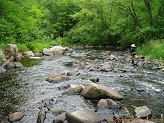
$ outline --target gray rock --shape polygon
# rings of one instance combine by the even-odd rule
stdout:
[[[147,106],[144,106],[140,107],[135,107],[135,117],[140,118],[146,118],[151,116],[151,111]]]
[[[9,44],[5,45],[3,49],[5,56],[6,59],[10,58],[12,56],[16,57],[18,52],[18,49],[16,45],[14,44]]]
[[[67,72],[67,75],[70,76],[77,76],[81,73],[79,71],[75,70],[73,71],[71,71]]]
[[[82,92],[83,88],[80,84],[79,86],[75,87],[69,88],[62,93],[63,94],[78,94]]]
[[[4,68],[0,66],[0,74],[4,74],[6,72],[6,68],[5,70]]]
[[[7,68],[22,68],[24,66],[19,62],[10,62],[7,66]]]
[[[62,123],[66,120],[65,113],[61,113],[63,114],[60,114],[56,117],[53,119],[53,123]]]
[[[35,57],[42,57],[44,55],[41,53],[35,53]]]
[[[55,83],[67,80],[69,80],[69,77],[64,73],[57,73],[59,74],[54,74],[48,77],[46,80],[52,83]]]
[[[63,85],[62,85],[58,87],[56,87],[60,90],[65,90],[69,88],[71,86],[69,84],[65,84]]]
[[[98,102],[97,107],[100,108],[108,108],[117,109],[121,107],[114,101],[110,99],[102,99]]]
[[[34,57],[36,55],[31,51],[27,51],[26,53],[25,51],[25,56],[30,57]]]
[[[49,49],[45,48],[43,50],[43,54],[47,56],[53,56],[53,54]]]
[[[108,98],[116,100],[121,100],[125,97],[122,96],[116,91],[106,86],[103,86],[99,84],[93,83],[88,83],[90,84],[86,85],[81,93],[81,94],[83,97],[95,99]]]
[[[70,123],[100,123],[101,121],[101,120],[100,116],[96,114],[93,112],[85,110],[77,110],[79,111],[68,112],[65,114],[66,118],[66,120]]]
[[[99,78],[90,78],[89,80],[96,83],[99,82]]]
[[[98,102],[97,107],[100,108],[107,108],[108,106],[108,104],[107,99],[102,99]]]
[[[65,51],[69,48],[67,48],[60,46],[54,46],[49,49],[53,54],[54,55],[64,55]]]
[[[52,109],[52,113],[55,115],[58,115],[64,112],[66,112],[60,107],[55,107]]]
[[[46,109],[45,108],[41,108],[38,114],[37,123],[44,123],[44,121],[46,118]]]
[[[108,107],[108,108],[117,109],[121,107],[116,103],[116,102],[111,99],[107,99]]]
[[[9,121],[13,122],[21,120],[24,116],[24,113],[20,112],[16,112],[14,113],[9,115]]]

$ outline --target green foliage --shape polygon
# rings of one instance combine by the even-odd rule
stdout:
[[[74,44],[94,45],[105,45],[109,42],[108,37],[111,36],[109,28],[110,26],[110,22],[107,20],[110,20],[111,16],[110,12],[109,14],[110,8],[109,9],[110,2],[109,0],[105,1],[93,0],[89,0],[87,1],[81,1],[76,3],[79,4],[80,4],[81,10],[72,15],[72,18],[78,22],[75,26],[75,27],[70,30],[67,35],[68,37],[72,42]]]
[[[55,38],[56,38],[60,36],[60,37],[64,37],[67,31],[69,31],[75,23],[76,22],[72,20],[71,15],[75,12],[79,10],[79,7],[74,4],[74,0],[52,0],[46,1],[48,0],[43,0],[41,3],[42,6],[43,4],[45,11],[46,9],[47,15],[44,15],[47,17],[45,22],[48,24],[47,28],[46,28],[48,32],[49,32],[54,35],[52,36]],[[46,26],[44,23],[44,27]]]
[[[162,40],[151,40],[151,41],[147,43],[142,45],[141,47],[137,48],[137,53],[140,55],[144,55],[149,56],[150,59],[159,59],[163,61],[164,59],[164,39],[160,39]]]
[[[42,52],[44,48],[49,48],[49,47],[51,43],[49,42],[39,42],[33,41],[35,42],[31,42],[27,44],[28,49],[33,51],[36,52]]]
[[[18,50],[23,52],[28,51],[28,49],[26,45],[26,44],[17,43],[16,46],[17,44]]]

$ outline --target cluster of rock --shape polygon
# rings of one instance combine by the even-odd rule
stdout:
[[[3,49],[3,51],[1,48],[0,53],[0,58],[1,56],[0,62],[0,66],[1,64],[0,69],[0,74],[4,74],[6,72],[6,68],[21,68],[23,66],[20,62],[16,62],[14,61],[16,58],[18,53],[18,49],[16,45],[12,44],[7,44]]]
[[[124,97],[118,92],[114,90],[109,87],[105,86],[92,82],[89,83],[85,85],[80,85],[72,86],[68,84],[65,84],[57,88],[62,91],[62,95],[79,95],[85,99],[94,100],[99,100],[96,106],[97,110],[102,109],[113,109],[115,112],[117,109],[118,113],[121,109],[117,101],[124,99]],[[55,107],[57,108],[53,109],[54,114],[56,114],[54,120],[53,118],[53,123],[98,123],[107,122],[110,120],[109,119],[105,119],[100,115],[96,113],[96,110],[87,110],[83,109],[79,110],[65,111],[60,107]],[[76,76],[80,75],[80,71],[74,70],[76,71],[71,71],[64,73],[60,73],[51,75],[45,79],[51,83],[57,83],[66,81],[72,78],[69,77],[72,76]],[[43,123],[46,118],[46,113],[52,110],[50,105],[49,107],[49,105],[52,100],[45,101],[43,105],[45,106],[40,109],[38,116],[37,123]],[[142,107],[135,107],[135,118],[143,118],[151,116],[151,111],[148,107],[144,106]],[[120,115],[114,114],[112,118],[110,121],[116,122],[114,121],[124,120],[122,116],[123,114]],[[56,100],[54,105],[56,105],[58,101],[57,102]],[[125,118],[129,118],[133,119],[131,117],[127,117]]]
[[[17,46],[13,44],[8,44],[2,49],[0,49],[0,74],[4,74],[5,73],[7,68],[13,69],[14,68],[21,68],[24,66],[19,62],[15,62],[19,59],[23,59],[21,58],[28,57],[38,59],[42,59],[43,54],[44,55],[48,56],[59,55],[63,55],[68,48],[67,47],[57,46],[52,46],[52,47],[48,49],[49,48],[44,48],[42,53],[34,53],[31,51],[23,52],[19,52]]]
[[[115,122],[124,122],[128,120],[128,122],[136,122],[141,121],[136,119],[143,119],[151,117],[151,111],[147,106],[135,107],[134,105],[134,115],[131,115],[127,109],[125,107],[124,109],[119,105],[120,101],[124,99],[124,96],[117,91],[107,86],[101,85],[95,82],[99,82],[99,78],[93,78],[88,84],[84,85],[85,84],[81,84],[74,86],[73,86],[69,84],[65,84],[58,87],[57,87],[61,92],[61,97],[65,95],[78,95],[82,98],[87,100],[97,100],[96,106],[90,105],[91,109],[95,109],[93,110],[89,110],[83,109],[75,110],[69,111],[71,110],[63,110],[62,107],[58,106],[58,101],[60,97],[59,97],[55,100],[53,99],[45,100],[40,107],[40,111],[38,113],[37,123],[44,123],[46,116],[47,113],[52,112],[53,115],[54,113],[54,120],[53,118],[51,122],[56,123],[92,123]],[[78,66],[79,68],[83,68],[89,71],[98,71],[107,72],[111,71],[116,72],[126,72],[131,71],[131,70],[124,68],[115,68],[114,64],[112,63],[115,61],[121,61],[121,60],[129,62],[130,58],[124,54],[117,57],[109,52],[104,53],[101,58],[106,59],[101,63],[96,61],[96,60],[92,62],[90,61],[83,60],[77,61],[72,65],[74,66]],[[56,73],[49,76],[45,79],[47,81],[51,83],[57,84],[58,83],[68,81],[70,80],[72,76],[76,77],[81,74],[78,70],[75,70],[64,73]],[[42,54],[50,56],[57,54],[57,55],[61,55],[69,48],[61,48],[57,47],[56,50],[54,46],[49,49],[44,49]],[[15,113],[14,113],[9,116],[9,120],[12,122],[16,121],[21,120],[24,115],[24,113],[17,112]],[[106,109],[112,112],[114,114],[109,118],[108,118],[100,117],[102,116],[96,112],[99,110],[106,110]],[[137,57],[137,64],[140,66],[145,67],[148,62],[145,58],[141,57]],[[161,69],[163,68],[160,63],[156,63],[152,62],[150,63],[157,65]],[[29,55],[30,57],[34,57],[36,55]],[[57,50],[60,49],[62,50]],[[52,107],[54,106],[55,108]]]

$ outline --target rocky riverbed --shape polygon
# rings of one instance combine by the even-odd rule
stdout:
[[[82,48],[72,47],[64,54],[66,55],[45,56],[40,59],[31,59],[27,58],[20,61],[24,67],[20,69],[14,69],[8,70],[5,74],[0,76],[1,85],[0,89],[2,97],[0,100],[1,105],[0,108],[0,122],[8,122],[9,115],[11,117],[13,112],[17,112],[23,117],[18,117],[21,123],[28,123],[43,122],[47,123],[54,122],[66,122],[75,123],[79,122],[90,123],[101,122],[103,123],[122,119],[126,120],[128,119],[133,120],[136,118],[142,118],[159,119],[164,113],[164,103],[163,105],[164,97],[164,78],[163,65],[158,61],[149,61],[143,56],[137,56],[135,65],[131,65],[130,60],[129,52],[114,51],[109,48]]]

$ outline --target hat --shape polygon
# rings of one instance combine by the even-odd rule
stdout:
[[[135,44],[132,44],[131,47],[136,47]]]

